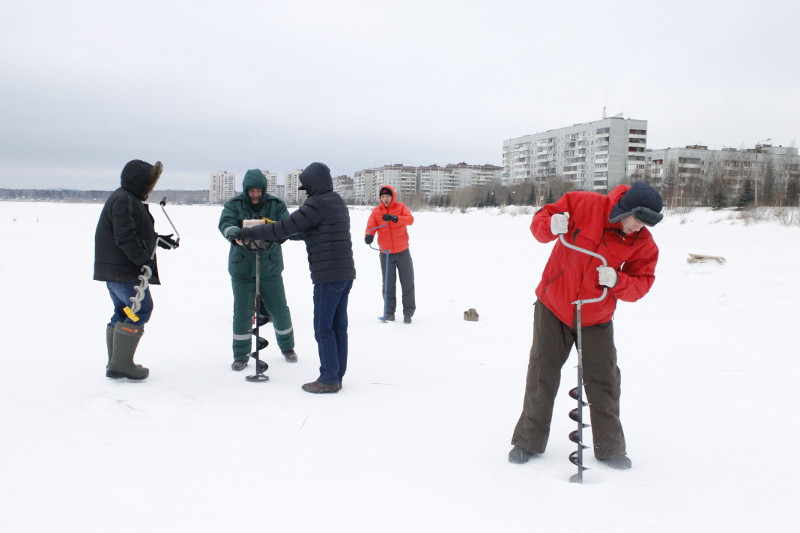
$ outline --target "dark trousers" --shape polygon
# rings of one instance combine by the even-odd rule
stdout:
[[[389,271],[388,280],[386,274],[386,254],[380,254],[381,268],[383,279],[386,286],[382,287],[387,297],[386,312],[391,314],[395,313],[397,301],[396,296],[396,281],[398,273],[401,285],[403,312],[404,316],[413,317],[416,308],[413,261],[408,248],[405,251],[393,254],[389,254],[388,265]]]
[[[561,371],[576,340],[576,331],[563,323],[538,300],[535,304],[533,330],[533,343],[531,348],[522,413],[512,435],[512,444],[517,445],[532,453],[544,453],[548,441],[555,397],[559,387]],[[613,322],[608,322],[582,328],[582,355],[586,396],[589,405],[595,457],[602,459],[626,454],[625,439],[619,417],[620,391],[621,379],[613,337]]]
[[[319,381],[326,384],[333,384],[341,382],[347,368],[348,342],[348,322],[347,309],[349,294],[354,280],[341,281],[315,284],[313,293],[314,309],[314,328],[320,359],[320,374]]]

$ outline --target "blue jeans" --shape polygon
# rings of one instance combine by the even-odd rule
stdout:
[[[136,314],[139,318],[139,322],[135,322],[128,317],[123,310],[125,307],[129,307],[132,303],[130,299],[136,295],[135,289],[139,283],[106,282],[107,287],[111,298],[114,304],[114,312],[108,325],[114,327],[117,322],[131,323],[135,323],[141,326],[148,322],[152,313],[153,307],[153,301],[151,296],[149,287],[145,290],[144,297],[141,302],[141,306],[139,310]]]
[[[348,325],[347,309],[349,293],[352,287],[353,280],[341,281],[315,284],[313,293],[314,309],[314,324],[315,338],[318,344],[320,363],[320,374],[319,381],[326,384],[340,383],[347,369],[348,341],[347,329]]]

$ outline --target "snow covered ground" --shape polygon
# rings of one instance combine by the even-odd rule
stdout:
[[[101,205],[0,202],[0,487],[0,532],[186,531],[477,532],[794,531],[795,481],[800,473],[792,450],[798,439],[796,385],[800,362],[793,330],[800,318],[800,229],[769,222],[751,225],[705,210],[669,215],[653,232],[662,252],[655,285],[645,300],[617,307],[616,335],[623,378],[622,416],[634,469],[624,472],[610,470],[587,453],[584,485],[569,484],[573,400],[566,395],[575,382],[574,357],[565,366],[547,454],[523,466],[507,463],[509,440],[521,406],[531,333],[533,293],[551,246],[537,243],[529,233],[530,215],[494,209],[467,213],[421,212],[410,232],[416,272],[418,310],[413,324],[381,323],[380,257],[361,240],[369,209],[355,208],[351,211],[358,276],[350,300],[350,365],[340,394],[312,396],[299,387],[317,376],[318,362],[312,327],[312,290],[303,243],[285,243],[285,284],[293,316],[300,362],[290,365],[280,358],[270,325],[266,329],[270,382],[250,383],[229,368],[232,296],[226,267],[227,245],[216,230],[220,207],[166,206],[181,235],[181,248],[158,253],[163,285],[154,287],[155,310],[136,360],[151,369],[151,378],[141,383],[105,379],[104,331],[112,305],[103,284],[92,281],[93,235]],[[727,263],[687,263],[688,252],[724,256]],[[151,206],[160,233],[172,232],[157,203]],[[474,306],[480,314],[479,322],[464,322],[462,312]]]

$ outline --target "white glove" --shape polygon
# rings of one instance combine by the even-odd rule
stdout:
[[[555,235],[559,235],[564,234],[568,232],[568,221],[569,213],[559,214],[558,213],[551,216],[551,222],[550,227],[551,233]]]
[[[613,268],[601,266],[597,268],[598,272],[599,284],[605,286],[609,288],[613,288],[617,284],[618,278],[616,271]]]

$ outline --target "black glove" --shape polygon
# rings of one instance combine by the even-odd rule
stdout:
[[[252,228],[243,228],[230,236],[232,239],[240,241],[244,244],[248,244],[252,239]]]
[[[367,245],[371,245],[374,239],[374,236],[370,234],[371,235],[365,235],[364,240]]]
[[[398,217],[394,215],[386,214],[382,216],[383,221],[399,222],[398,221]]]
[[[162,235],[158,236],[157,243],[159,247],[166,249],[173,249],[178,248],[179,244],[176,240],[172,239],[173,233],[168,235]]]

